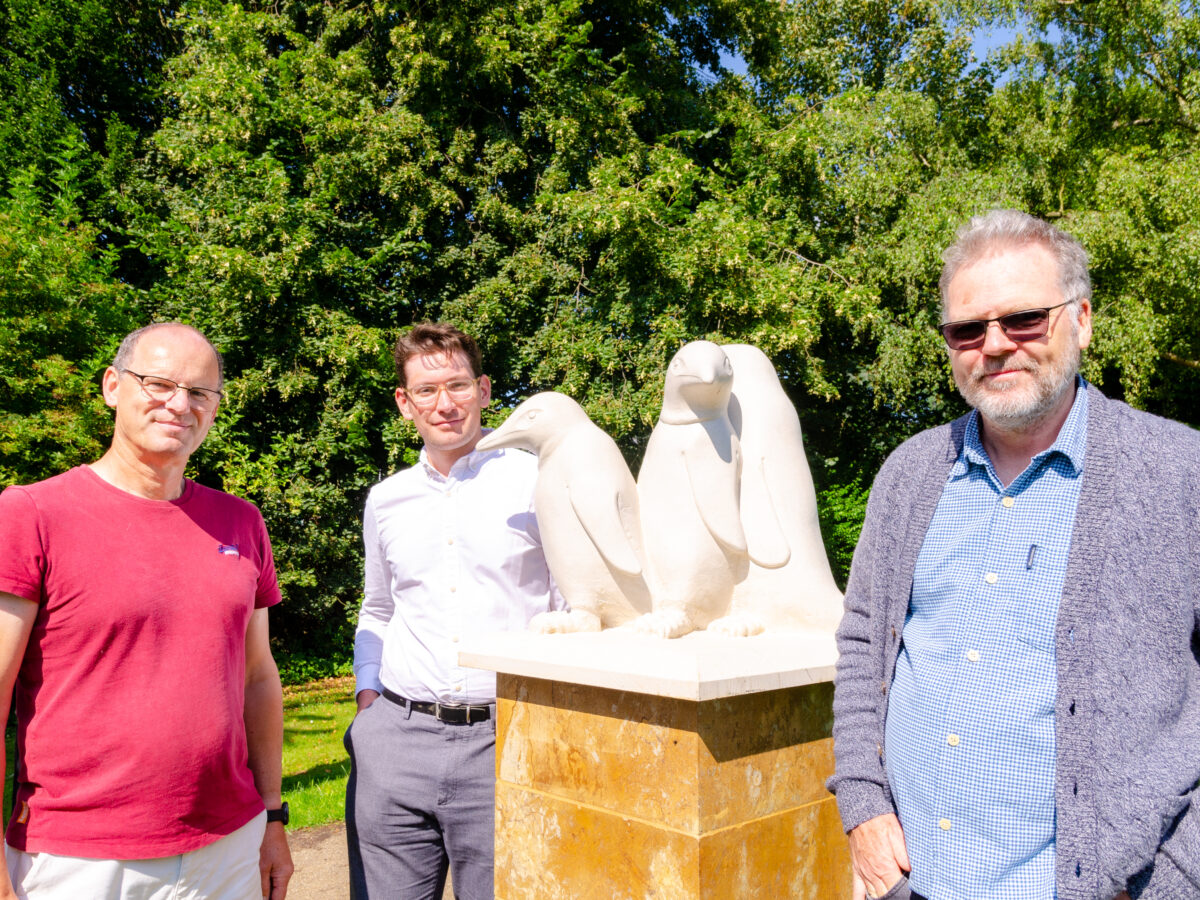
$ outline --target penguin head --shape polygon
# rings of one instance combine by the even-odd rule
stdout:
[[[564,394],[550,391],[537,394],[522,402],[500,427],[486,435],[476,447],[485,451],[505,447],[519,448],[537,454],[546,454],[569,429],[580,422],[590,422],[586,414],[576,401]]]
[[[727,356],[719,346],[709,341],[694,341],[683,346],[671,360],[666,375],[663,404],[660,420],[668,424],[681,424],[712,419],[726,413],[733,379],[733,368]]]

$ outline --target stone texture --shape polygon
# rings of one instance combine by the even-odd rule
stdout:
[[[823,800],[701,837],[699,892],[691,896],[723,900],[747,900],[752,897],[767,900],[849,900],[851,893],[849,852],[834,799],[829,795]]]
[[[618,629],[607,629],[601,632],[550,635],[510,632],[469,636],[460,643],[459,664],[526,677],[697,701],[771,691],[832,681],[835,675],[837,654],[834,635],[817,632],[768,633],[736,639],[704,630],[666,641]]]
[[[835,898],[849,895],[849,855],[833,801],[823,786],[832,769],[832,686],[826,683],[699,702],[500,674],[497,743],[497,896],[503,898],[735,898]]]
[[[497,785],[496,826],[496,900],[631,900],[699,897],[699,844],[694,836],[576,803],[501,783]]]
[[[837,900],[850,897],[849,858],[835,804],[831,798],[698,837],[591,807],[500,783],[497,790],[496,900],[607,900],[653,898],[710,898],[714,900],[787,900]]]

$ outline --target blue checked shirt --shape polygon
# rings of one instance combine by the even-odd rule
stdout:
[[[1055,895],[1054,704],[1057,685],[1054,633],[1084,464],[1087,399],[1081,378],[1074,403],[1053,447],[1038,455],[1006,489],[1002,486],[980,441],[977,412],[967,423],[962,456],[953,465],[919,555],[887,712],[886,749],[888,774],[913,867],[910,880],[913,890],[937,900],[1053,900]]]

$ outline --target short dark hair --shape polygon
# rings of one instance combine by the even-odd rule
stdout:
[[[216,360],[218,369],[218,389],[223,388],[224,374],[224,362],[221,354],[207,337],[195,327],[178,321],[169,321],[150,324],[142,327],[128,334],[122,341],[112,363],[113,368],[123,371],[127,370],[129,364],[133,356],[137,344],[143,336],[149,332],[163,328],[181,328],[190,332],[201,338],[209,347],[212,351]]]
[[[993,209],[985,214],[972,218],[958,230],[955,242],[943,252],[944,265],[939,283],[944,312],[949,284],[960,270],[992,254],[1033,245],[1041,246],[1053,257],[1058,267],[1059,287],[1063,301],[1077,306],[1083,299],[1090,299],[1091,291],[1087,252],[1075,237],[1044,221],[1021,211],[1009,209]]]
[[[394,358],[399,387],[406,387],[405,365],[412,357],[430,354],[437,354],[451,357],[460,353],[467,358],[474,377],[478,378],[483,374],[481,352],[475,339],[450,324],[425,322],[417,324],[398,338],[394,351]]]

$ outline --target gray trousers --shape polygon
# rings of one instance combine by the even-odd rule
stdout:
[[[381,697],[354,719],[344,739],[352,763],[345,802],[352,900],[441,900],[449,870],[457,900],[493,900],[495,763],[495,719],[468,725],[447,724]]]

